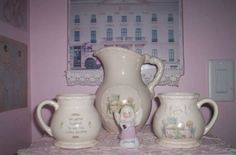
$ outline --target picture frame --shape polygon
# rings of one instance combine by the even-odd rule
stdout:
[[[0,2],[0,21],[1,21],[14,27],[22,31],[26,32],[27,30],[27,0],[3,0],[1,1]]]
[[[28,61],[27,52],[27,46],[26,44],[2,35],[0,35],[0,112],[3,112],[15,109],[28,107],[27,106],[28,92],[28,74],[27,65]]]
[[[113,46],[117,46],[130,49],[140,54],[147,54],[162,59],[165,66],[164,74],[159,84],[160,85],[178,86],[180,78],[184,73],[184,58],[183,43],[182,10],[182,0],[97,0],[68,0],[68,40],[67,63],[67,70],[65,71],[67,84],[70,86],[77,85],[98,85],[102,82],[104,71],[103,71],[101,62],[92,54],[97,50],[104,47]],[[142,78],[145,83],[151,82],[156,72],[155,67],[150,65],[143,65],[141,69]]]

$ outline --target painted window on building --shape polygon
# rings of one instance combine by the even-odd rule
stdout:
[[[112,41],[113,39],[113,32],[112,28],[108,28],[106,34],[107,32],[107,39],[108,41]]]
[[[142,29],[140,28],[136,28],[135,33],[135,39],[136,41],[141,40],[142,40]]]
[[[157,30],[152,30],[152,42],[158,42],[158,35]]]
[[[75,14],[74,21],[75,24],[79,24],[80,22],[80,15],[77,14],[76,16]]]
[[[157,18],[157,14],[156,13],[152,13],[152,16],[151,20],[152,22],[156,22],[158,19]]]
[[[168,32],[168,42],[174,42],[175,41],[174,38],[174,30],[173,29],[169,29]]]
[[[96,19],[96,15],[92,14],[91,17],[91,23],[96,23],[97,22]]]
[[[141,17],[142,16],[138,15],[136,17],[136,22],[141,22]]]
[[[74,41],[80,41],[80,31],[74,31]]]
[[[112,16],[107,16],[107,21],[108,23],[112,23],[113,21],[113,20]]]
[[[173,22],[174,20],[173,14],[171,13],[169,13],[168,16],[168,22]]]
[[[127,28],[121,28],[121,37],[127,37]]]
[[[156,57],[158,57],[158,53],[157,49],[152,49],[151,54],[151,56]]]
[[[121,22],[127,22],[127,16],[121,16]]]
[[[96,43],[97,42],[96,37],[96,31],[91,31],[91,43]]]
[[[170,49],[169,48],[168,53],[169,62],[174,62],[175,58],[175,56],[174,49]]]
[[[74,46],[73,49],[73,68],[81,67],[81,46]]]

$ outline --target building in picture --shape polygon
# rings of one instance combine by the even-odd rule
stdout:
[[[158,57],[164,60],[166,65],[166,69],[178,69],[184,66],[182,61],[183,56],[182,45],[182,38],[180,23],[179,4],[179,0],[86,0],[71,0],[70,16],[69,23],[70,27],[69,36],[69,40],[70,56],[73,61],[71,69],[98,69],[100,66],[99,62],[93,56],[93,52],[97,49],[109,46],[118,46],[131,49],[136,52],[142,54],[148,54],[152,56]]]

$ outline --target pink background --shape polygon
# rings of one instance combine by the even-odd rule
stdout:
[[[11,154],[19,148],[28,146],[30,141],[34,141],[41,137],[38,127],[35,125],[34,114],[36,105],[46,99],[52,99],[57,94],[72,92],[87,93],[95,93],[97,86],[67,86],[65,77],[67,50],[67,0],[30,0],[30,12],[29,33],[19,32],[13,28],[2,23],[0,23],[1,28],[0,33],[15,39],[29,44],[29,57],[30,61],[29,66],[29,87],[29,108],[26,108],[0,113],[0,120],[1,124],[0,131],[0,154]],[[208,97],[208,60],[213,59],[236,59],[236,12],[235,8],[236,4],[236,0],[183,0],[183,11],[184,43],[185,74],[181,79],[179,87],[156,87],[155,92],[157,93],[171,91],[188,91],[200,93],[202,98]],[[232,102],[218,102],[219,108],[219,117],[211,132],[236,147],[236,101]],[[206,117],[208,117],[208,110],[203,109]],[[46,111],[45,119],[49,118],[48,112]]]

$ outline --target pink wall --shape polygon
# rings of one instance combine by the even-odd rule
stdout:
[[[0,135],[0,154],[3,155],[12,155],[16,153],[18,149],[20,149],[25,148],[29,146],[31,142],[31,130],[30,121],[31,123],[30,109],[28,108],[21,108],[23,109],[19,109],[6,112],[0,113],[0,120],[1,124]]]
[[[17,109],[0,113],[0,155],[11,155],[15,154],[18,149],[27,147],[30,145],[31,141],[31,124],[29,123],[33,120],[31,120],[30,106],[29,103],[27,108],[25,108]],[[3,22],[0,22],[0,34],[7,37],[24,43],[27,44],[29,43],[29,37],[28,32],[25,32]],[[29,95],[30,93],[30,87],[29,89]]]
[[[156,93],[171,91],[191,91],[200,93],[202,97],[208,97],[208,59],[236,59],[236,54],[234,50],[236,49],[236,33],[235,29],[236,25],[235,19],[236,13],[234,6],[236,6],[236,0],[183,0],[184,37],[185,73],[180,82],[179,87],[156,87]],[[63,92],[80,92],[87,93],[96,91],[97,87],[81,86],[76,86],[70,87],[66,85],[65,77],[67,49],[67,2],[64,0],[57,0],[57,3],[53,0],[31,0],[30,9],[30,40],[31,62],[31,99],[32,117],[34,117],[35,108],[37,104],[46,99],[50,99]],[[236,124],[236,114],[234,109],[236,109],[236,103],[226,103],[220,102],[219,105],[220,113],[219,118],[212,130],[214,134],[224,139],[229,143],[236,147],[236,126],[233,125]],[[32,124],[32,139],[33,141],[40,137],[41,135],[34,121]],[[48,118],[48,114],[44,119]]]

